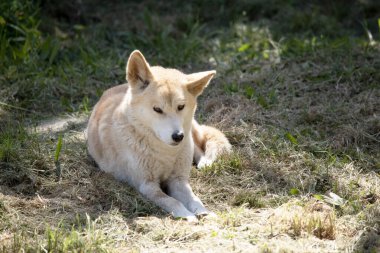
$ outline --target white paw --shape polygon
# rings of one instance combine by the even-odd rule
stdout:
[[[184,220],[190,223],[194,223],[195,224],[199,222],[198,218],[194,215],[190,215],[185,217],[181,216],[173,217],[177,220]]]
[[[194,214],[198,217],[210,216],[211,217],[216,217],[216,214],[210,211],[206,210],[203,211],[199,212],[197,212]]]
[[[213,163],[213,161],[204,157],[202,157],[197,165],[198,170],[199,169],[202,169],[206,167],[211,166]]]
[[[198,220],[196,216],[192,213],[187,210],[182,210],[175,213],[173,213],[174,218],[179,220],[182,219],[188,221],[190,223],[198,223]]]
[[[210,211],[205,211],[207,212],[204,212],[196,214],[198,218],[202,221],[205,221],[216,220],[217,216],[218,217],[215,213]]]
[[[198,218],[195,216],[189,216],[185,218],[187,222],[192,223],[198,223]]]

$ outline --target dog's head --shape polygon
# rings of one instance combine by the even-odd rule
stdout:
[[[134,121],[145,128],[152,130],[155,136],[163,142],[169,145],[175,146],[181,143],[184,138],[191,134],[191,127],[192,121],[196,107],[196,98],[201,94],[216,72],[212,71],[201,72],[187,75],[175,69],[168,69],[158,66],[150,67],[141,52],[135,50],[130,56],[126,68],[129,87],[127,95],[128,97],[128,113],[132,115]]]

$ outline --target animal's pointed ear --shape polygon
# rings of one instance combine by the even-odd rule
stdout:
[[[188,75],[187,78],[189,81],[186,85],[189,92],[196,97],[200,95],[203,91],[205,87],[209,84],[210,81],[216,73],[216,72],[217,71],[214,70],[210,71],[200,72]]]
[[[129,84],[132,88],[136,88],[145,89],[150,83],[153,79],[153,76],[150,70],[150,67],[148,63],[145,59],[141,52],[138,50],[134,50],[131,54],[128,60],[128,61],[126,69],[127,74],[126,78]]]

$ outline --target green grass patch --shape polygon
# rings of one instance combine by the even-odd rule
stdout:
[[[2,247],[1,252],[56,252],[111,252],[113,251],[109,246],[112,241],[97,227],[99,220],[95,221],[91,220],[89,216],[88,216],[84,227],[72,228],[71,230],[66,228],[62,225],[56,228],[51,228],[47,227],[43,236],[41,237],[36,234],[33,235],[38,239],[32,243],[30,240],[30,235],[28,235],[24,232],[19,232],[15,233],[9,244]]]
[[[243,205],[248,207],[249,208],[261,208],[265,207],[265,205],[261,199],[261,196],[256,193],[247,191],[241,191],[235,195],[233,201],[232,199],[232,204],[237,206],[241,206]]]

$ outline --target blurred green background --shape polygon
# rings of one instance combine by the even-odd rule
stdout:
[[[145,54],[152,64],[175,67],[187,70],[207,68],[211,61],[217,64],[211,67],[224,67],[223,62],[232,69],[245,62],[259,60],[273,61],[275,56],[280,59],[311,54],[321,48],[333,51],[341,50],[351,52],[352,44],[368,45],[379,40],[380,2],[367,0],[312,1],[256,0],[246,1],[217,0],[205,1],[99,1],[95,0],[73,1],[46,1],[9,0],[0,2],[0,101],[4,110],[11,106],[47,113],[55,113],[88,110],[104,89],[113,84],[125,81],[124,70],[128,54],[135,49],[139,49]],[[274,49],[277,55],[273,55]]]

